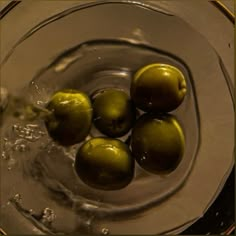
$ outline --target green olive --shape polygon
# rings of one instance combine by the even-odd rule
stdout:
[[[131,146],[133,155],[141,167],[150,172],[156,174],[167,174],[171,172],[176,169],[180,162],[182,158],[184,152],[185,142],[184,135],[180,125],[174,116],[168,115],[161,115],[145,114],[138,120],[132,132],[131,142]]]
[[[92,121],[92,108],[91,103],[89,97],[85,93],[75,90],[63,90],[54,94],[49,102],[46,108],[52,113],[46,117],[45,121],[46,127],[50,136],[57,142],[65,146],[72,145],[80,142],[85,139],[89,132]]]
[[[151,64],[140,69],[136,72],[133,79],[132,78],[130,93],[131,93],[131,97],[134,101],[136,106],[141,109],[145,111],[160,112],[169,112],[177,108],[182,102],[185,96],[187,89],[186,81],[181,71],[175,67],[170,65],[164,64]]]
[[[123,188],[128,185],[131,181],[133,177],[134,173],[134,160],[131,155],[129,148],[125,144],[118,140],[110,138],[93,138],[84,143],[78,151],[75,162],[75,169],[78,175],[82,181],[91,187],[98,189],[105,190],[117,190]]]
[[[120,137],[126,134],[131,128],[135,120],[136,116],[136,111],[135,107],[133,103],[125,92],[119,90],[113,89],[107,89],[100,93],[95,97],[93,105],[94,113],[94,124],[102,133],[114,138],[116,137]]]

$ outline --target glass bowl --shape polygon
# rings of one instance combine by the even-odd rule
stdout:
[[[222,58],[209,41],[175,11],[170,9],[163,2],[141,1],[84,1],[76,4],[40,22],[19,39],[1,60],[1,85],[5,92],[9,105],[4,112],[1,129],[2,143],[1,176],[3,180],[1,186],[1,208],[4,227],[9,234],[25,230],[38,234],[46,233],[125,234],[158,234],[180,232],[199,218],[215,198],[233,165],[233,123],[232,80]],[[25,103],[43,108],[53,93],[64,88],[76,88],[91,95],[97,90],[109,87],[119,88],[129,93],[130,82],[133,75],[139,68],[152,63],[167,63],[175,66],[183,72],[187,81],[188,92],[181,106],[173,112],[183,128],[186,141],[186,146],[183,158],[176,170],[164,177],[148,173],[136,164],[134,180],[125,189],[114,191],[104,191],[91,188],[82,183],[75,173],[73,165],[76,152],[81,144],[66,148],[58,145],[51,140],[41,120],[29,121],[22,112],[22,108]],[[101,135],[94,127],[87,138]],[[126,141],[130,138],[130,132],[119,139]],[[11,224],[19,225],[12,229]],[[11,108],[15,113],[11,116]]]

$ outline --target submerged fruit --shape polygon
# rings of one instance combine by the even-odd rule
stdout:
[[[180,105],[184,98],[187,90],[186,82],[184,76],[180,70],[173,66],[165,64],[152,64],[139,69],[136,73],[131,83],[131,87],[130,94],[131,92],[131,97],[134,101],[137,107],[145,111],[162,112],[167,112],[171,111],[175,109]]]
[[[97,128],[103,133],[111,137],[119,137],[125,135],[131,128],[135,120],[136,114],[136,110],[134,105],[127,94],[122,91],[114,89],[106,89],[95,97],[93,105],[94,113],[94,123]]]
[[[52,113],[46,117],[45,121],[46,127],[50,136],[57,142],[61,144],[66,146],[75,144],[80,142],[88,135],[90,128],[92,120],[92,110],[91,103],[89,97],[85,93],[75,90],[65,90],[57,92],[53,95],[46,108]]]
[[[131,143],[132,153],[135,158],[142,168],[152,173],[159,174],[166,174],[172,171],[177,167],[181,160],[184,152],[184,148],[185,144],[183,132],[178,122],[173,116],[169,115],[152,115],[146,114],[141,117],[137,122],[133,130],[132,134]]]
[[[103,190],[115,190],[123,188],[128,185],[131,181],[133,177],[134,173],[134,160],[131,155],[131,153],[127,146],[119,140],[108,138],[93,138],[83,144],[80,148],[76,156],[75,169],[78,175],[83,182],[92,187]]]

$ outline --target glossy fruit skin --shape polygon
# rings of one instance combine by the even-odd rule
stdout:
[[[136,118],[136,110],[134,105],[127,94],[121,90],[111,89],[106,89],[101,93],[96,96],[93,103],[94,115],[94,123],[98,130],[99,130],[104,134],[110,137],[120,137],[126,134],[130,130],[134,123]]]
[[[177,108],[182,102],[185,96],[187,91],[187,87],[185,78],[181,71],[175,67],[170,65],[164,64],[151,64],[140,69],[135,73],[134,77],[131,82],[131,87],[130,91],[131,97],[134,101],[136,106],[144,111],[149,112],[169,112]]]
[[[117,190],[126,187],[130,183],[133,178],[134,172],[134,160],[129,149],[127,145],[118,140],[110,138],[104,138],[100,137],[98,138],[93,138],[84,143],[80,148],[76,156],[75,164],[75,168],[76,172],[82,181],[89,186],[97,189],[104,190]]]
[[[178,122],[174,116],[170,115],[163,115],[145,114],[139,118],[132,132],[131,143],[132,154],[141,167],[147,171],[156,174],[168,174],[177,168],[177,167],[181,161],[184,151],[185,144],[185,140],[183,132]]]
[[[49,134],[52,138],[55,141],[62,145],[66,146],[73,145],[82,141],[83,141],[88,134],[89,133],[92,121],[92,107],[91,102],[88,96],[84,93],[80,91],[75,90],[67,89],[55,93],[45,108],[52,112],[51,115],[48,115],[45,120],[45,124]]]

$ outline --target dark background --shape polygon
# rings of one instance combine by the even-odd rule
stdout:
[[[235,226],[235,167],[234,167],[222,191],[219,195],[215,202],[213,203],[204,216],[204,217],[199,220],[182,233],[182,235],[204,235],[208,234],[212,235],[213,234],[218,235],[222,234],[223,235],[235,235],[235,229],[230,233],[230,229]]]

